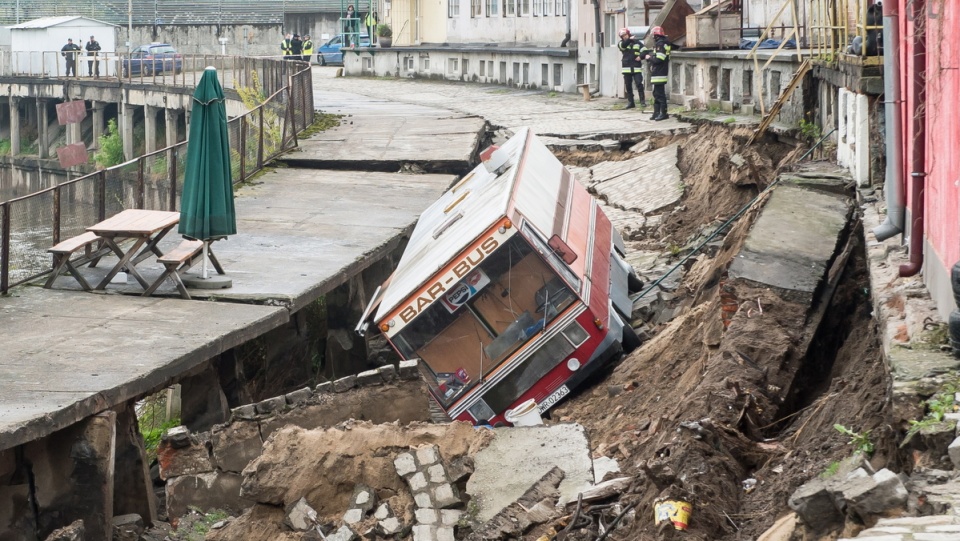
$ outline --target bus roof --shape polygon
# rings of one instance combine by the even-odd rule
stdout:
[[[443,195],[422,213],[386,290],[373,321],[379,322],[425,284],[434,275],[463,251],[508,212],[518,165],[529,137],[533,137],[528,128],[523,128],[499,148],[508,156],[505,167],[499,175],[486,170],[485,164],[480,164]]]

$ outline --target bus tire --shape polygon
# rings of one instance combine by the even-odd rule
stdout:
[[[628,288],[628,294],[634,294],[639,292],[644,288],[644,283],[632,270],[627,274]]]
[[[631,352],[642,345],[642,341],[639,336],[629,323],[628,323],[623,326],[623,335],[621,344],[624,353],[626,354]]]

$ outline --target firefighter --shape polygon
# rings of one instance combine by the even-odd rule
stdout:
[[[641,108],[646,106],[642,68],[642,61],[648,53],[647,49],[643,48],[641,42],[632,36],[628,28],[621,28],[618,33],[620,39],[618,47],[622,54],[621,63],[626,95],[628,103],[625,109],[635,108],[635,103],[633,95],[633,87],[636,86]]]
[[[311,62],[313,51],[313,43],[309,35],[304,35],[303,39],[302,50],[302,55],[301,59],[306,62]]]
[[[284,36],[286,37],[281,42],[281,51],[284,59],[290,59],[292,54],[292,34],[288,33]]]
[[[654,46],[647,58],[650,65],[650,79],[653,86],[654,112],[650,120],[658,121],[668,119],[667,106],[666,85],[668,81],[669,67],[669,59],[672,46],[661,26],[655,26],[651,31],[654,38]]]

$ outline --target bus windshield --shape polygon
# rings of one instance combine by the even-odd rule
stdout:
[[[445,407],[488,374],[520,347],[548,327],[551,321],[576,300],[576,293],[520,234],[514,236],[488,256],[478,266],[391,339],[404,358],[419,358],[429,371],[428,382]]]

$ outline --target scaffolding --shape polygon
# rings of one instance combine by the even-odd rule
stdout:
[[[815,60],[829,64],[843,60],[847,62],[866,65],[883,63],[878,46],[871,54],[869,44],[872,31],[882,32],[882,17],[871,25],[868,20],[868,13],[875,0],[813,0],[813,16],[811,21],[812,47],[811,55]],[[848,53],[848,49],[858,36],[861,45],[859,54]]]
[[[340,33],[343,35],[343,47],[371,46],[375,41],[379,15],[379,9],[374,0],[355,0],[349,1],[341,0],[340,11],[338,22]],[[355,17],[347,18],[347,6],[353,6]],[[367,37],[365,44],[362,38],[365,34]]]

